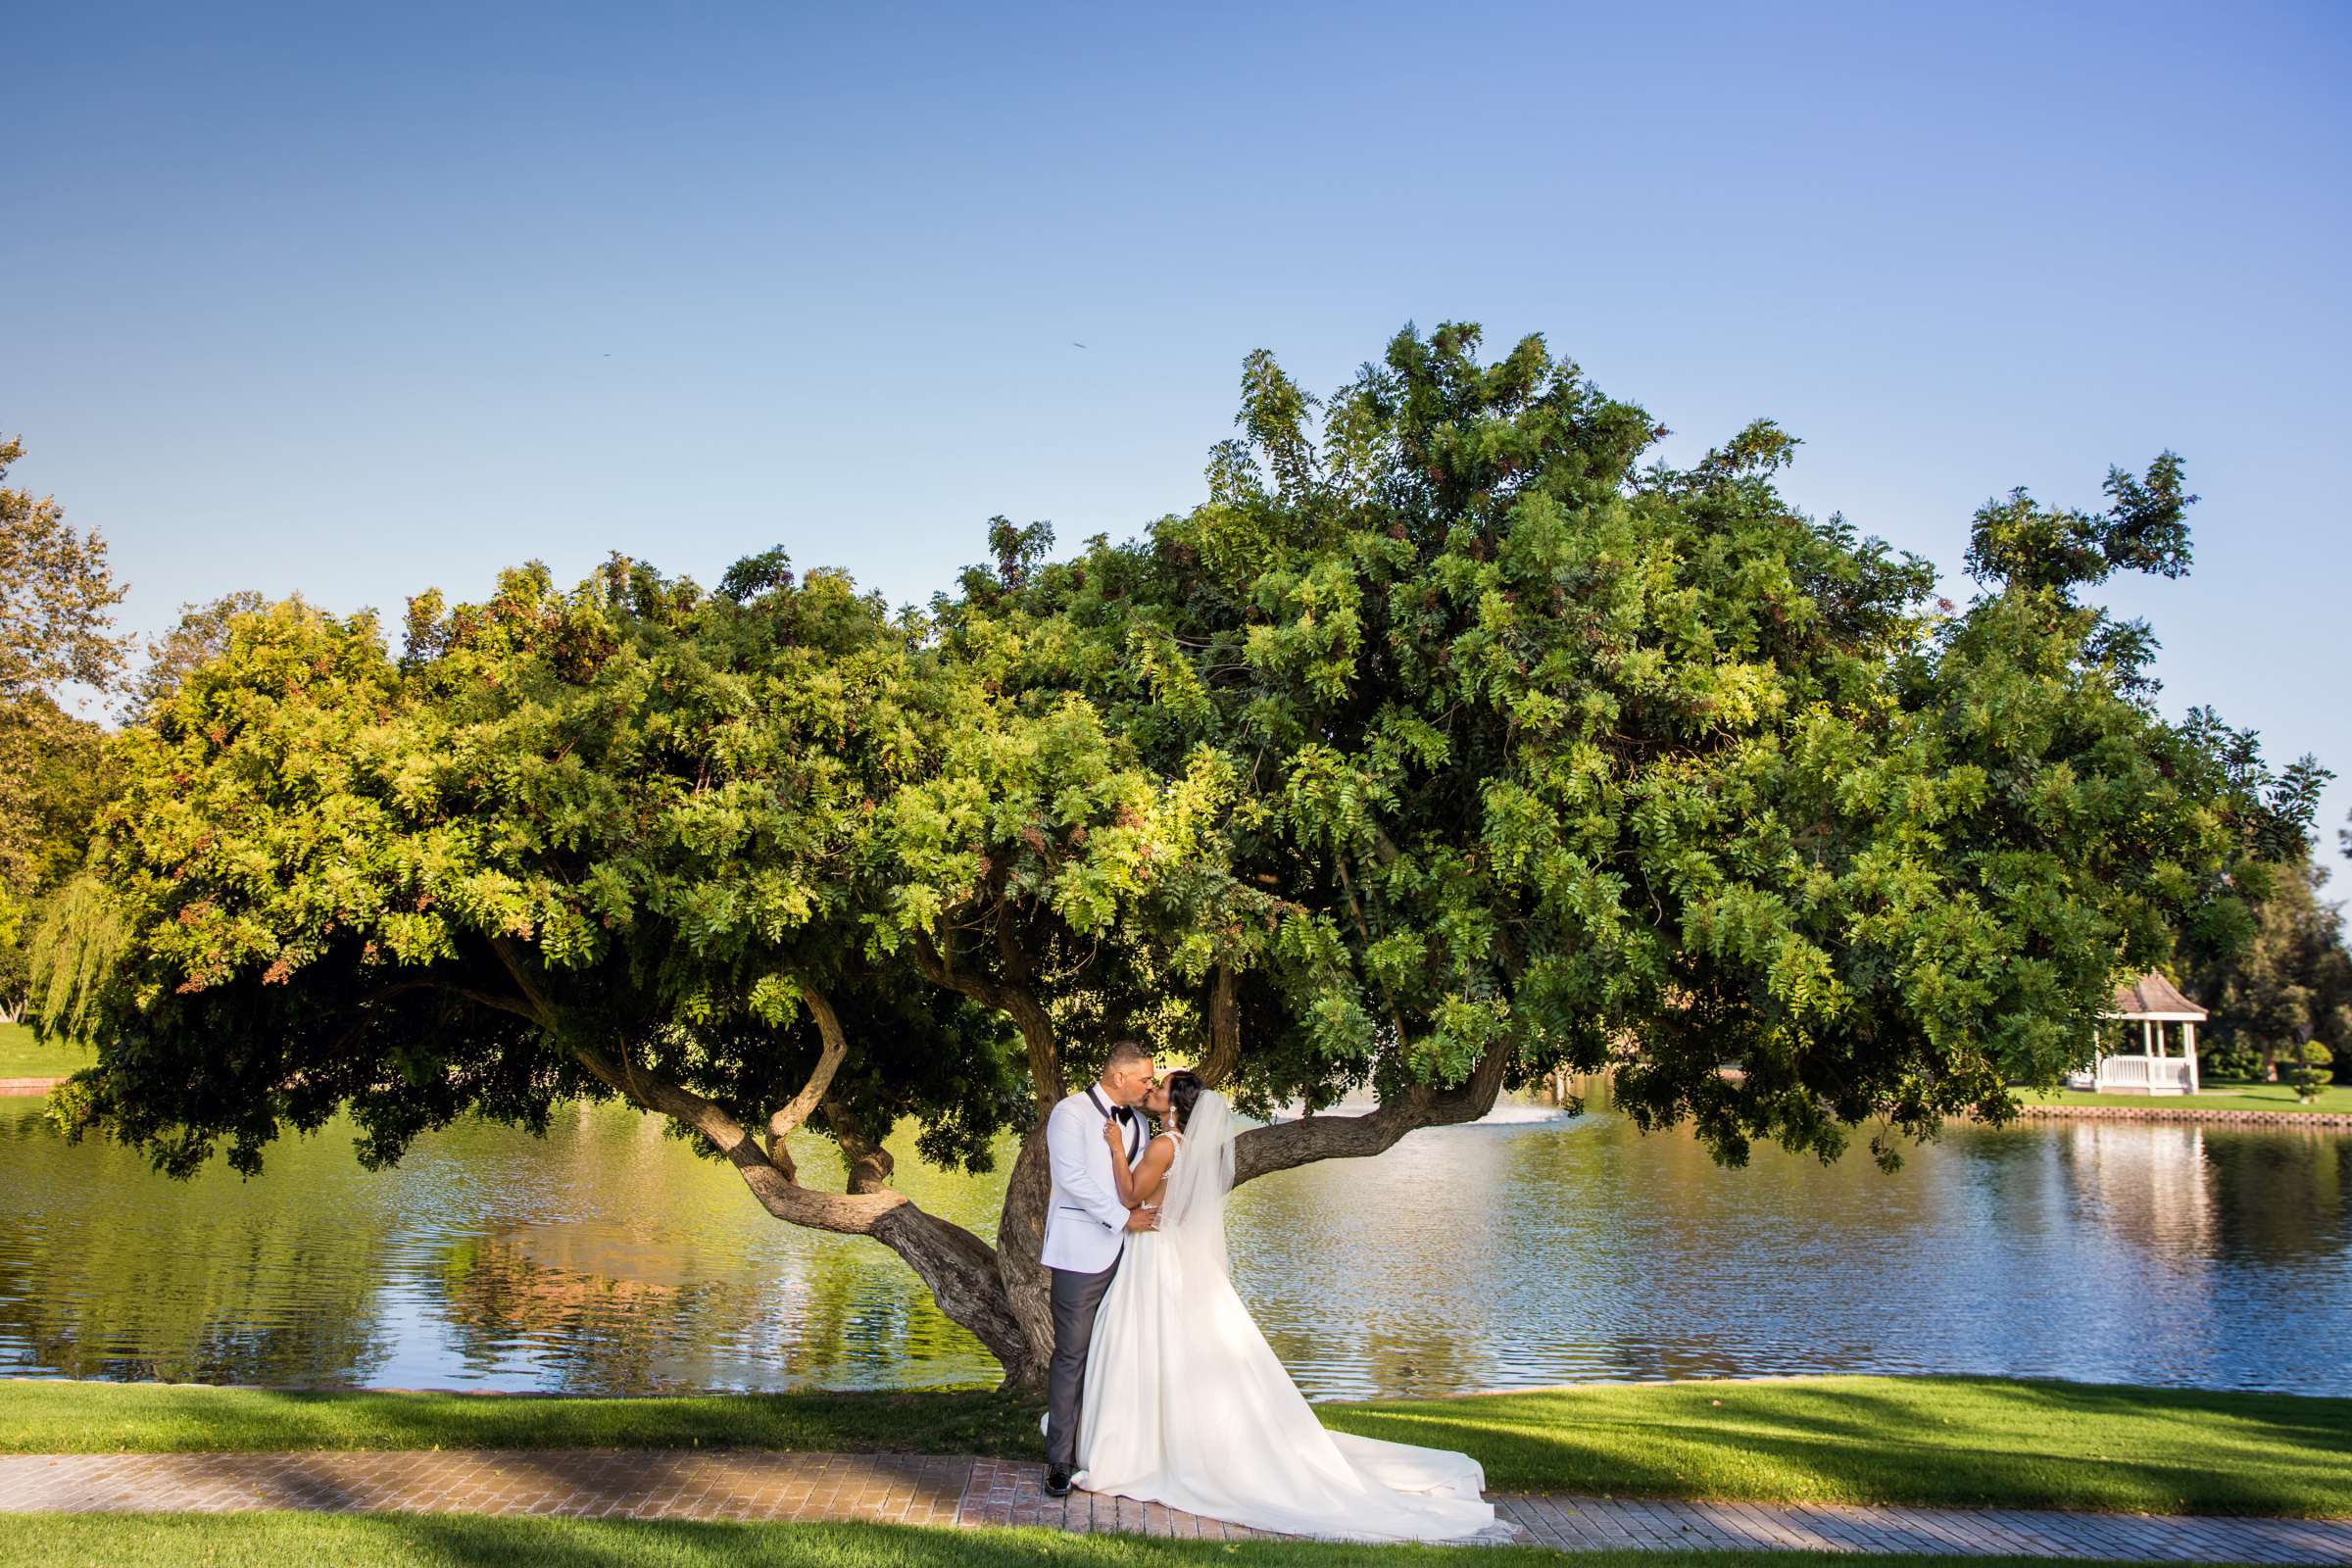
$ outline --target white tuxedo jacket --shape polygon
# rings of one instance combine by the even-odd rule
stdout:
[[[1114,1265],[1122,1251],[1129,1210],[1118,1200],[1111,1152],[1101,1131],[1112,1105],[1095,1085],[1060,1100],[1049,1113],[1047,1133],[1052,1188],[1041,1254],[1044,1266],[1093,1274]],[[1143,1111],[1136,1109],[1127,1128],[1127,1159],[1131,1170],[1149,1143]]]

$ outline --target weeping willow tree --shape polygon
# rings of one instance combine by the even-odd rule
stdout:
[[[40,904],[73,869],[85,848],[82,827],[110,784],[103,731],[61,705],[70,684],[107,689],[115,683],[130,639],[110,632],[111,612],[128,590],[114,580],[105,540],[97,529],[76,530],[55,499],[6,482],[25,448],[14,438],[0,440],[0,1021],[14,1021],[24,1008],[29,978],[28,931]]]

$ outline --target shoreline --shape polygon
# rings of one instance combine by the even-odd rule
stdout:
[[[2027,1102],[2019,1106],[2020,1117],[2044,1117],[2215,1123],[2247,1126],[2319,1128],[2352,1130],[2352,1111],[2242,1109],[2154,1103],[2146,1105],[2077,1104]],[[0,1098],[44,1096],[68,1080],[62,1077],[0,1077]],[[1984,1118],[1964,1117],[1980,1123]]]
[[[2299,1111],[2192,1106],[2038,1103],[2021,1104],[2020,1116],[2157,1121],[2211,1122],[2261,1126],[2352,1129],[2352,1113],[2321,1110]]]

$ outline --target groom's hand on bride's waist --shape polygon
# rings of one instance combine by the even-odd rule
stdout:
[[[1154,1208],[1139,1207],[1129,1212],[1126,1228],[1131,1231],[1149,1231],[1156,1229],[1159,1219],[1158,1211]]]

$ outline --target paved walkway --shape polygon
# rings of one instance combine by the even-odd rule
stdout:
[[[1040,1464],[962,1457],[720,1450],[545,1449],[0,1455],[0,1512],[299,1509],[795,1521],[862,1520],[947,1527],[1032,1525],[1081,1532],[1114,1531],[1182,1538],[1246,1539],[1254,1533],[1152,1504],[1081,1493],[1059,1500],[1044,1495]],[[2223,1562],[2352,1564],[2352,1521],[2141,1515],[2044,1510],[1732,1503],[1501,1494],[1494,1499],[1522,1542],[1569,1549],[1730,1547]]]

